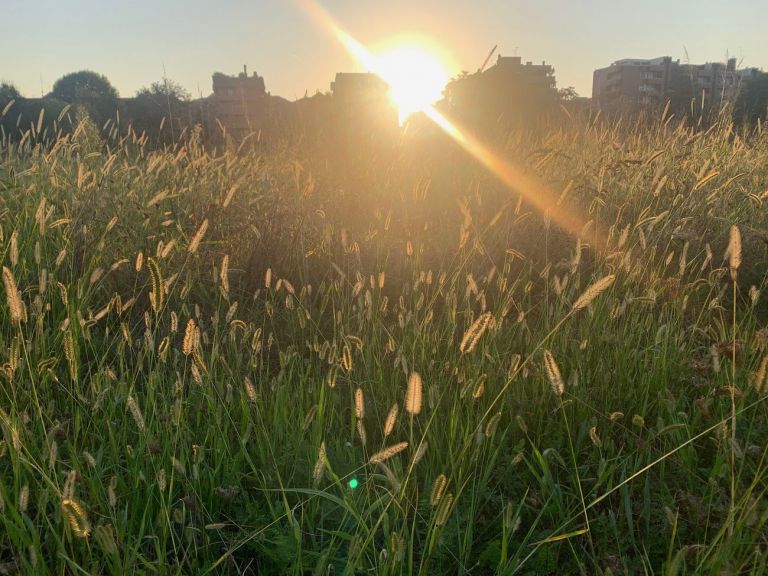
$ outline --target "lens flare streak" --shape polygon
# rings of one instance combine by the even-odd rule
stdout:
[[[561,206],[558,196],[535,176],[527,174],[502,158],[468,131],[449,119],[433,106],[427,106],[422,111],[468,153],[478,161],[508,188],[521,194],[532,205],[550,217],[554,223],[574,236],[583,236],[589,223],[575,208]],[[365,68],[378,75],[386,82],[388,73],[387,66],[373,53],[342,28],[326,10],[313,0],[298,0],[305,9],[326,29],[331,32],[353,57]],[[593,229],[596,239],[603,236]]]

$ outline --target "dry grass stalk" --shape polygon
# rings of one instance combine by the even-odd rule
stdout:
[[[18,241],[18,231],[14,231],[11,236],[10,241],[10,253],[9,255],[12,266],[15,267],[18,265],[19,258]]]
[[[443,497],[443,498],[438,509],[435,520],[435,524],[438,526],[444,526],[447,520],[452,508],[454,497],[452,493],[450,493]]]
[[[572,307],[572,312],[575,312],[587,307],[593,300],[613,284],[616,276],[612,274],[604,277],[594,283],[583,293],[579,297],[574,303]]]
[[[738,270],[741,264],[742,258],[742,243],[741,234],[738,226],[734,225],[730,227],[729,242],[727,250],[729,260],[729,267],[732,280],[736,281]]]
[[[422,441],[419,445],[414,455],[413,456],[411,464],[411,468],[415,467],[425,456],[428,448],[428,444],[426,441]]]
[[[313,481],[314,485],[318,485],[322,479],[325,471],[326,451],[325,444],[323,440],[320,446],[318,458],[313,469]]]
[[[126,403],[128,409],[136,425],[140,432],[144,432],[146,428],[144,419],[141,411],[136,401],[130,394],[127,398]]]
[[[7,304],[9,308],[11,320],[16,323],[26,322],[27,316],[25,304],[22,299],[12,272],[4,265],[2,270],[4,287],[6,292]]]
[[[438,505],[441,500],[443,496],[444,491],[447,485],[447,480],[445,474],[441,474],[435,478],[430,495],[430,503],[433,507]]]
[[[497,412],[495,415],[490,418],[486,425],[484,433],[487,438],[489,438],[493,436],[498,426],[501,416],[501,412]]]
[[[191,240],[188,249],[188,253],[192,254],[196,253],[199,247],[202,240],[205,235],[209,225],[207,217],[201,224],[195,233]]]
[[[190,318],[186,326],[182,346],[182,351],[184,355],[188,356],[193,353],[196,348],[196,345],[198,341],[197,332],[197,328],[194,319]]]
[[[116,495],[117,478],[116,476],[112,476],[109,483],[108,488],[108,503],[111,508],[115,508],[117,504],[117,493]]]
[[[589,435],[590,439],[595,446],[599,448],[602,447],[602,442],[597,432],[596,426],[592,426],[589,430]]]
[[[470,353],[475,347],[481,337],[488,327],[492,316],[490,313],[486,312],[475,320],[465,333],[460,344],[460,353]]]
[[[410,414],[417,415],[421,412],[423,396],[423,383],[420,375],[416,372],[412,372],[409,377],[406,395],[405,410]]]
[[[387,460],[406,449],[408,446],[408,442],[402,442],[386,448],[376,453],[369,458],[369,463],[373,464],[377,464],[383,462]]]
[[[380,470],[384,473],[393,489],[397,492],[399,492],[401,488],[401,483],[392,470],[383,462],[378,462],[377,465]]]
[[[545,368],[553,393],[560,398],[564,395],[565,388],[564,382],[558,366],[552,354],[549,350],[545,350],[544,354]]]
[[[18,500],[18,510],[22,513],[26,513],[27,511],[29,499],[29,484],[24,484],[19,493]]]
[[[356,425],[358,436],[362,445],[365,446],[367,445],[367,436],[365,428],[362,420],[357,420]]]
[[[148,269],[150,274],[152,289],[149,295],[152,309],[156,313],[160,312],[164,303],[165,293],[165,289],[161,270],[157,261],[150,256],[147,260]]]
[[[70,377],[73,381],[77,381],[78,377],[78,365],[75,346],[75,342],[72,330],[67,330],[64,337],[64,351],[68,364]]]
[[[355,414],[358,419],[363,419],[365,414],[365,409],[364,394],[362,389],[358,387],[355,391]]]
[[[227,298],[229,295],[229,289],[230,289],[228,277],[229,265],[229,255],[225,255],[222,260],[220,272],[219,277],[220,275],[221,284],[224,294]]]
[[[384,427],[384,437],[387,437],[393,432],[399,412],[399,407],[396,402],[390,409],[387,416]]]
[[[84,509],[76,500],[69,498],[64,498],[61,502],[62,510],[76,536],[82,538],[88,538],[91,532],[91,527],[86,513]]]
[[[347,372],[351,371],[353,366],[351,350],[346,344],[343,348],[341,357],[340,362],[341,367]]]

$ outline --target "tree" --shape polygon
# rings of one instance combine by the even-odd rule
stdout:
[[[55,82],[50,96],[68,104],[76,104],[85,108],[91,118],[100,126],[108,119],[113,117],[118,107],[118,93],[105,76],[88,70],[84,70],[65,75]]]
[[[163,103],[167,105],[167,101],[170,100],[177,103],[190,100],[190,93],[182,86],[178,83],[170,79],[165,78],[162,80],[151,84],[149,88],[144,87],[137,92],[136,98],[150,98],[154,100],[158,100],[163,99]]]
[[[126,102],[127,115],[135,131],[139,133],[144,132],[165,142],[173,142],[184,126],[181,120],[184,116],[184,112],[187,111],[190,95],[180,84],[172,80],[165,78],[160,81],[152,83],[149,88],[145,87],[138,91],[135,98]],[[163,130],[159,130],[162,124]]]
[[[558,89],[558,96],[561,101],[570,101],[574,100],[579,97],[577,91],[573,86],[569,86],[564,88]]]
[[[768,73],[760,73],[745,82],[740,91],[735,104],[734,115],[737,122],[754,123],[758,120],[765,120],[768,115]]]
[[[14,85],[3,81],[0,85],[0,108],[12,100],[18,100],[21,96],[19,92]]]

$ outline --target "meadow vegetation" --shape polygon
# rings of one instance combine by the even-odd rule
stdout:
[[[500,156],[546,182],[565,205],[576,206],[586,216],[581,234],[565,232],[448,139],[423,127],[404,132],[392,141],[292,142],[207,148],[193,129],[162,150],[111,123],[100,129],[83,116],[57,138],[30,127],[21,138],[0,144],[0,250],[4,288],[0,334],[0,574],[252,573],[311,574],[761,574],[768,571],[768,485],[766,395],[768,337],[765,287],[768,181],[768,137],[761,128],[737,131],[725,114],[704,130],[667,115],[635,121],[563,117],[546,130],[518,130],[490,140]]]

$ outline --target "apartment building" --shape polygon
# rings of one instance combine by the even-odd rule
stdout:
[[[734,102],[742,81],[758,73],[755,69],[737,70],[736,59],[731,57],[726,63],[682,64],[668,56],[651,59],[624,59],[616,61],[609,66],[593,71],[593,102],[604,108],[638,108],[664,105],[667,100],[676,99],[681,102],[695,99],[700,107],[711,106],[719,107],[723,102]]]
[[[256,132],[262,128],[269,114],[270,96],[266,91],[264,78],[255,73],[249,76],[245,66],[243,72],[235,76],[230,76],[217,72],[212,75],[213,93],[210,98],[212,114],[233,138],[238,140],[252,132]]]
[[[653,59],[624,59],[616,61],[606,68],[595,70],[593,74],[593,89],[592,94],[593,102],[601,106],[618,106],[622,105],[631,106],[647,106],[661,104],[669,92],[672,82],[674,70],[679,65],[679,61],[672,61],[671,57],[666,56]]]

